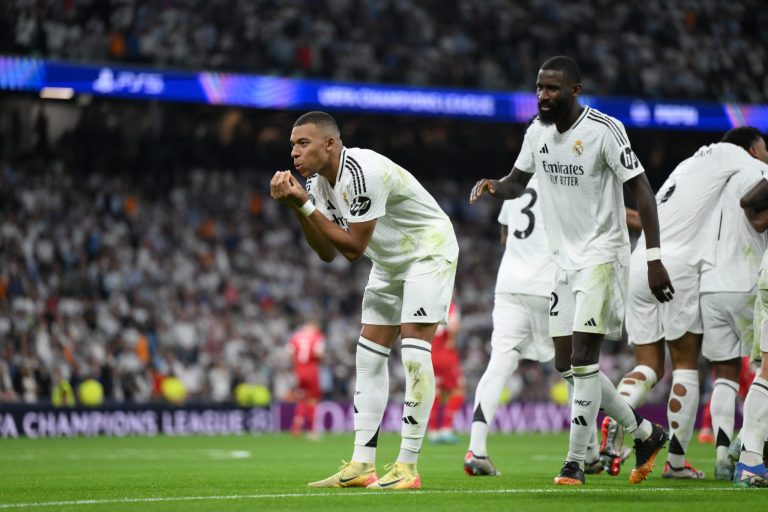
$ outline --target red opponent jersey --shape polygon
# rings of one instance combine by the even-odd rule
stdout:
[[[297,371],[306,367],[316,367],[322,358],[325,338],[320,329],[314,325],[310,324],[302,327],[293,334],[289,341],[289,345],[291,349],[294,366]]]

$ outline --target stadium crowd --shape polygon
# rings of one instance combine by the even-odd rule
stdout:
[[[765,103],[768,99],[768,32],[761,28],[768,24],[768,14],[759,0],[730,1],[718,0],[664,2],[657,0],[641,3],[587,0],[576,3],[554,0],[467,0],[446,2],[435,0],[293,0],[289,1],[199,0],[152,2],[144,0],[11,0],[0,4],[0,52],[78,61],[140,63],[197,70],[206,69],[372,82],[496,89],[529,90],[541,59],[567,48],[580,59],[585,89],[592,94],[626,95]]]
[[[274,170],[289,165],[285,129],[291,114],[204,109],[191,113],[189,107],[97,102],[78,109],[78,121],[59,137],[49,141],[42,109],[33,125],[38,134],[13,135],[13,113],[6,109],[0,127],[0,401],[46,402],[57,379],[66,379],[75,384],[89,377],[103,382],[106,400],[144,401],[159,399],[161,378],[172,374],[184,382],[191,400],[229,401],[238,382],[267,385],[277,399],[290,399],[293,382],[290,359],[284,348],[291,331],[307,318],[320,317],[327,342],[321,385],[327,398],[349,400],[360,314],[361,293],[368,275],[368,263],[350,264],[340,258],[329,266],[310,256],[294,222],[285,222],[289,212],[268,198],[268,182]],[[344,118],[350,145],[368,145],[373,134],[389,133],[388,139],[371,142],[391,148],[394,158],[419,175],[453,220],[462,251],[455,295],[462,311],[462,327],[457,338],[469,390],[474,389],[488,359],[494,282],[502,251],[495,203],[467,204],[468,181],[486,162],[510,161],[520,142],[520,128],[491,125],[438,125],[431,121],[409,121],[410,132],[381,129],[392,118]],[[529,363],[515,379],[512,396],[522,400],[547,400],[551,384],[560,378],[552,368]],[[631,353],[621,344],[603,360],[609,374],[616,378],[633,365]],[[449,161],[464,128],[487,134],[481,146],[465,148],[465,160]],[[402,365],[392,362],[392,390],[402,389]]]

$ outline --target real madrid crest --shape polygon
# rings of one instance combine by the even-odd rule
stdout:
[[[346,192],[344,192],[346,191],[342,192],[342,196],[344,201],[348,208],[350,205]]]
[[[581,141],[580,140],[576,140],[572,148],[572,150],[575,156],[579,156],[583,154],[584,150],[584,148]]]

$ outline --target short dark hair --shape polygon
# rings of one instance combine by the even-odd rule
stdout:
[[[540,69],[545,70],[560,71],[575,84],[581,83],[581,76],[580,69],[576,61],[566,56],[556,56],[549,59],[543,63]]]
[[[332,116],[325,112],[319,111],[311,111],[300,116],[294,123],[294,127],[310,124],[314,124],[320,128],[331,132],[338,136],[339,136],[340,132],[337,122]]]
[[[725,142],[734,144],[741,147],[747,151],[760,139],[763,138],[763,134],[756,128],[751,126],[743,126],[741,127],[734,128],[725,133],[720,142]]]

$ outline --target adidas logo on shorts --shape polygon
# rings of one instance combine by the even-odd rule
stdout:
[[[595,318],[592,318],[584,324],[585,326],[596,327],[597,325],[597,324],[594,319]]]
[[[424,309],[425,308],[421,307],[415,312],[413,316],[418,317],[422,317],[427,316],[427,314]]]

